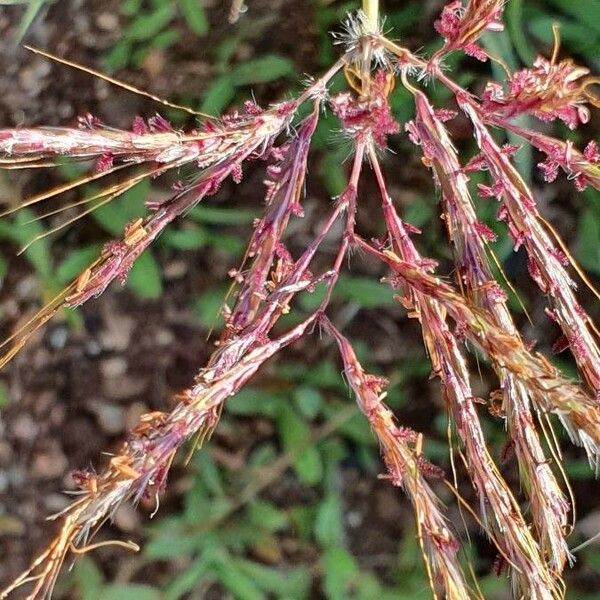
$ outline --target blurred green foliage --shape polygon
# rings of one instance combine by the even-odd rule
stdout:
[[[106,56],[106,64],[110,71],[127,67],[140,68],[151,50],[165,50],[174,45],[180,38],[181,33],[177,26],[182,23],[198,37],[205,37],[209,30],[209,26],[205,11],[201,3],[196,0],[125,0],[120,5],[119,9],[125,23],[122,33],[119,40]]]

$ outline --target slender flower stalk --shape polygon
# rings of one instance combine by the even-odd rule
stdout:
[[[414,286],[410,286],[402,301],[409,314],[420,321],[424,341],[435,373],[441,380],[446,401],[465,451],[464,460],[480,501],[480,511],[486,531],[513,570],[513,583],[520,593],[536,599],[560,599],[559,580],[555,579],[549,570],[511,492],[489,454],[475,405],[467,367],[455,336],[448,326],[443,305]],[[371,158],[379,188],[391,247],[394,253],[417,266],[422,273],[433,269],[432,261],[423,259],[412,242],[391,201],[377,158],[373,153]]]
[[[414,89],[417,118],[410,126],[411,136],[422,148],[426,162],[430,164],[440,189],[444,210],[444,218],[456,258],[458,283],[463,287],[466,297],[477,307],[487,312],[497,325],[516,338],[520,337],[507,306],[505,294],[493,278],[488,259],[489,243],[494,240],[491,231],[476,218],[472,199],[467,186],[467,178],[460,166],[456,152],[444,125],[423,93]],[[552,472],[540,443],[530,408],[531,404],[530,394],[526,386],[500,364],[495,363],[503,399],[503,409],[519,466],[521,481],[530,499],[533,519],[542,546],[553,570],[560,574],[569,556],[565,535],[567,531],[569,506]]]
[[[204,439],[216,427],[223,403],[237,391],[254,375],[261,365],[284,347],[300,338],[318,320],[317,312],[287,333],[271,341],[268,336],[278,319],[287,312],[286,308],[295,294],[315,285],[316,281],[307,270],[319,246],[331,230],[344,207],[343,202],[336,209],[317,238],[296,262],[287,266],[288,273],[263,300],[261,309],[243,333],[232,335],[230,327],[224,330],[230,334],[224,337],[207,365],[196,378],[195,385],[176,396],[177,405],[171,413],[157,412],[143,415],[118,453],[111,459],[107,468],[99,474],[92,472],[76,472],[81,489],[78,500],[54,518],[63,517],[62,530],[47,550],[34,561],[29,569],[0,594],[0,598],[4,598],[26,583],[34,583],[34,588],[27,598],[46,598],[51,594],[61,566],[68,554],[85,552],[88,539],[102,523],[123,501],[155,498],[158,510],[159,495],[164,491],[168,472],[178,449],[189,439]],[[246,282],[239,294],[242,295],[251,283]],[[228,322],[235,316],[233,311]]]
[[[239,182],[242,162],[257,156],[282,156],[286,149],[272,149],[277,136],[288,127],[300,104],[300,100],[282,103],[265,112],[253,104],[247,104],[245,115],[235,114],[222,120],[222,124],[218,126],[211,121],[204,126],[205,131],[213,132],[207,138],[193,139],[191,148],[181,141],[191,136],[171,132],[160,138],[165,143],[159,146],[149,125],[150,134],[142,132],[138,122],[138,134],[119,132],[121,147],[132,150],[144,146],[149,154],[128,155],[123,164],[115,167],[113,161],[122,156],[111,146],[111,166],[98,174],[111,172],[131,162],[151,161],[154,166],[140,175],[131,178],[122,184],[110,187],[89,200],[101,200],[92,209],[114,199],[149,175],[155,176],[192,161],[202,170],[193,185],[185,187],[170,198],[160,203],[147,203],[148,215],[127,225],[121,240],[108,242],[104,247],[100,257],[66,288],[1,344],[0,348],[10,346],[0,360],[0,367],[9,362],[24,345],[32,334],[64,307],[76,307],[99,295],[117,278],[123,284],[135,261],[171,222],[207,197],[216,193],[225,179],[230,177]],[[72,144],[87,157],[106,157],[107,146],[94,146],[102,143],[104,131],[85,131],[82,135],[83,142],[78,138],[79,130],[51,130],[49,138],[45,140],[46,130],[40,131],[45,144],[32,142],[35,137],[28,129],[25,135],[18,130],[0,131],[0,156],[5,155],[8,162],[17,150],[14,139],[23,140],[23,147],[18,147],[21,156],[37,160],[61,154],[78,157],[79,153],[72,151]],[[22,206],[32,205],[99,177],[93,175],[26,200]],[[316,121],[313,114],[308,135],[303,135],[304,143],[302,151],[305,155]],[[339,68],[339,64],[321,80],[311,87],[316,93]],[[168,155],[175,158],[164,165],[157,157]],[[111,129],[107,138],[112,139],[116,134]],[[2,139],[11,140],[10,144],[2,145]],[[91,118],[85,121],[99,127]],[[272,170],[281,169],[278,165],[273,165]],[[69,141],[74,134],[77,142]],[[142,144],[146,135],[151,136]],[[305,93],[302,98],[310,97]]]
[[[532,277],[541,290],[552,299],[551,317],[561,327],[583,378],[600,401],[600,349],[589,326],[591,319],[578,301],[573,291],[575,284],[566,270],[569,260],[555,243],[541,221],[533,195],[510,161],[500,149],[474,109],[466,102],[463,107],[473,124],[476,138],[484,159],[498,187],[502,200],[500,216],[506,223],[517,248],[523,245],[529,255],[529,270]]]
[[[398,426],[392,412],[383,402],[387,382],[382,378],[366,374],[349,342],[325,316],[321,322],[337,342],[344,367],[345,378],[356,397],[359,408],[366,418],[379,442],[382,454],[387,467],[389,480],[394,485],[402,487],[408,496],[414,508],[419,538],[426,558],[426,568],[431,568],[430,580],[435,599],[439,590],[440,597],[450,600],[467,600],[478,596],[469,589],[457,557],[459,545],[440,509],[440,502],[427,482],[427,477],[438,474],[436,470],[420,453],[421,436],[415,432]]]
[[[252,321],[264,295],[267,281],[275,259],[279,255],[282,260],[288,256],[282,241],[290,216],[303,216],[303,211],[300,203],[304,185],[310,140],[316,128],[320,107],[317,102],[312,114],[299,129],[296,138],[291,141],[288,146],[277,150],[280,164],[271,165],[270,170],[271,179],[266,180],[267,191],[265,216],[256,223],[253,236],[248,246],[247,258],[255,258],[245,277],[247,284],[237,297],[233,316],[229,323],[229,335],[241,330]],[[240,276],[236,271],[235,276]]]
[[[45,551],[33,562],[31,567],[0,594],[0,599],[8,598],[11,593],[25,584],[32,583],[34,587],[27,598],[45,598],[51,595],[61,567],[67,556],[85,552],[88,539],[106,519],[111,517],[124,501],[155,498],[158,510],[159,496],[164,490],[168,473],[177,451],[185,442],[197,436],[206,437],[216,426],[222,404],[248,381],[265,361],[281,349],[299,338],[316,319],[312,316],[286,334],[272,341],[257,345],[241,359],[215,376],[216,365],[200,373],[194,386],[180,395],[179,403],[171,413],[157,412],[142,415],[138,424],[105,470],[98,474],[78,471],[75,475],[81,487],[79,498],[54,518],[64,518],[60,533]]]
[[[269,127],[265,133],[238,145],[235,152],[228,151],[216,162],[204,170],[194,184],[157,205],[152,204],[148,206],[150,212],[146,218],[137,220],[127,225],[121,240],[109,242],[104,246],[101,256],[61,293],[2,344],[13,343],[11,347],[0,360],[0,365],[5,365],[25,343],[32,333],[51,318],[62,307],[76,307],[104,292],[110,283],[116,279],[124,283],[131,268],[136,260],[173,220],[197,204],[204,198],[217,192],[223,181],[230,176],[237,176],[241,163],[273,140],[289,120],[291,114],[286,111],[285,117],[281,117],[273,128]]]
[[[498,197],[503,199],[503,209],[498,216],[507,222],[517,249],[523,245],[528,252],[530,273],[542,291],[552,298],[554,305],[549,313],[550,317],[558,322],[574,355],[583,377],[587,381],[594,393],[598,393],[598,375],[600,371],[600,352],[593,334],[597,334],[590,317],[577,300],[572,290],[576,286],[564,267],[572,261],[564,251],[566,245],[550,230],[546,221],[539,215],[533,194],[509,160],[509,156],[499,148],[487,128],[486,123],[516,131],[517,126],[489,111],[469,93],[449,78],[434,62],[426,63],[386,40],[379,40],[387,49],[395,54],[404,69],[417,68],[437,79],[455,94],[459,105],[472,121],[476,140],[482,152],[480,165],[489,169],[495,180],[495,186],[484,189],[485,197]],[[589,184],[596,185],[596,163],[599,159],[595,144],[588,146],[587,157],[577,152],[574,166],[568,153],[570,149],[568,142],[559,147],[548,147],[549,163],[556,163],[572,174],[583,186]],[[551,138],[545,140],[535,133],[520,129],[518,134],[544,150],[544,144],[551,144]],[[560,89],[553,89],[553,94],[560,97]],[[551,102],[552,95],[547,95],[546,102]],[[582,274],[578,266],[573,264],[577,271]],[[561,158],[561,149],[566,152]],[[554,164],[547,167],[554,170]]]
[[[573,180],[578,191],[584,191],[589,185],[600,191],[600,153],[597,143],[593,140],[587,143],[583,151],[576,150],[572,142],[560,140],[536,131],[524,129],[509,121],[501,120],[483,116],[491,124],[496,124],[506,130],[514,133],[545,154],[547,158],[538,165],[542,172],[546,182],[551,183],[555,181],[558,175],[559,169],[563,170],[571,181]]]

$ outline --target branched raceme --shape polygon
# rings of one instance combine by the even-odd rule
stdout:
[[[350,18],[338,40],[343,47],[342,58],[296,98],[262,109],[249,101],[242,110],[218,119],[207,118],[193,131],[176,131],[162,117],[136,118],[130,131],[111,129],[90,115],[80,119],[79,128],[23,128],[0,130],[0,166],[11,169],[52,167],[66,157],[92,165],[89,175],[25,200],[20,207],[38,204],[106,176],[128,175],[74,206],[89,204],[83,214],[115,199],[141,180],[191,165],[198,172],[191,182],[177,185],[167,200],[147,202],[147,216],[127,225],[121,239],[107,243],[96,261],[4,343],[3,366],[21,349],[32,334],[62,308],[78,307],[103,293],[114,279],[124,282],[134,262],[172,221],[215,194],[227,178],[239,183],[247,161],[266,161],[264,216],[256,220],[242,267],[230,271],[235,288],[231,306],[223,305],[225,323],[215,351],[190,388],[177,395],[173,411],[146,413],[102,471],[78,471],[73,476],[79,487],[75,501],[55,518],[62,522],[58,535],[27,571],[0,594],[1,599],[28,584],[28,598],[49,598],[64,560],[93,548],[90,539],[123,501],[159,500],[177,451],[187,442],[199,443],[215,429],[224,403],[254,376],[258,369],[281,349],[317,329],[329,333],[337,343],[346,378],[379,443],[390,483],[402,487],[413,505],[419,539],[434,596],[458,599],[481,597],[475,581],[466,576],[458,559],[459,543],[432,488],[444,474],[422,457],[423,436],[399,425],[384,403],[385,380],[365,373],[348,341],[327,314],[332,292],[352,248],[381,261],[399,302],[419,324],[434,374],[439,378],[448,412],[461,445],[461,456],[480,503],[474,514],[510,572],[515,596],[549,600],[564,597],[562,572],[571,558],[567,543],[571,508],[546,451],[556,460],[559,452],[549,435],[551,415],[556,415],[597,468],[600,457],[600,355],[598,331],[577,298],[576,278],[591,285],[552,226],[540,214],[534,194],[511,163],[517,147],[497,145],[491,130],[498,128],[515,134],[547,156],[538,166],[549,183],[563,170],[580,190],[588,186],[600,189],[600,151],[593,140],[580,151],[571,143],[521,127],[513,118],[525,114],[546,121],[561,119],[572,129],[587,122],[598,100],[589,89],[598,81],[570,60],[558,61],[558,42],[550,59],[539,57],[531,67],[510,75],[506,85],[490,82],[480,99],[454,82],[442,66],[449,52],[462,51],[483,61],[489,58],[477,41],[484,32],[502,29],[503,0],[449,2],[435,25],[445,43],[428,61],[373,30],[364,15]],[[420,231],[401,219],[389,192],[380,162],[390,136],[401,132],[388,99],[397,76],[414,97],[415,118],[404,126],[411,141],[417,145],[440,193],[442,214],[455,257],[455,283],[436,275],[437,262],[421,254],[413,239]],[[544,355],[531,349],[521,336],[507,305],[507,294],[495,276],[494,233],[477,219],[477,203],[498,200],[498,219],[505,224],[516,248],[526,250],[531,277],[548,300],[547,314],[563,331],[562,345],[572,351],[582,382],[567,379]],[[345,192],[338,197],[313,240],[295,259],[286,244],[290,219],[303,217],[302,201],[311,140],[323,109],[330,109],[353,146],[353,159]],[[529,509],[524,510],[496,467],[485,440],[470,379],[466,353],[474,349],[488,359],[500,382],[493,409],[504,417]],[[479,155],[462,162],[445,124],[457,114],[444,107],[435,108],[418,83],[431,78],[450,89],[471,124]],[[367,163],[376,181],[385,237],[368,241],[356,229],[356,214],[360,209],[359,181]],[[284,333],[275,325],[292,309],[297,294],[311,293],[318,286],[326,287],[323,302],[306,320]],[[325,239],[338,236],[338,249],[328,270],[315,272],[315,259]],[[479,185],[477,200],[471,194],[468,175],[479,170],[489,173],[490,183]],[[342,70],[351,89],[329,97],[329,82]],[[299,119],[300,108],[309,104],[308,116]]]

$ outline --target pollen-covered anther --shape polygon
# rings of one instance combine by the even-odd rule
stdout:
[[[79,469],[81,470],[76,470],[71,473],[71,477],[78,488],[93,495],[97,494],[98,488],[98,481],[96,472],[92,469]]]
[[[445,526],[429,533],[439,542],[445,545],[448,544],[452,544],[458,551],[458,546],[455,539],[450,532]]]
[[[484,240],[489,243],[496,241],[497,237],[495,233],[486,225],[480,222],[475,222],[474,225],[475,232]]]
[[[136,479],[140,477],[140,473],[131,467],[131,458],[128,456],[115,456],[110,460],[110,464],[111,468],[115,470],[125,479]]]
[[[114,156],[109,153],[105,153],[100,157],[96,163],[94,170],[96,173],[100,173],[108,171],[113,168],[114,160]]]
[[[480,198],[487,199],[494,199],[499,200],[502,196],[504,192],[504,184],[499,180],[494,182],[492,186],[489,186],[485,184],[477,184],[478,194]]]
[[[75,282],[75,289],[77,293],[83,291],[89,282],[91,278],[92,274],[92,268],[87,268],[79,275]]]
[[[143,225],[144,220],[142,218],[138,218],[130,223],[125,227],[124,239],[123,240],[126,246],[130,247],[134,246],[140,242],[147,234],[147,232]]]
[[[488,410],[491,415],[495,417],[502,418],[506,417],[505,405],[505,400],[504,391],[501,389],[496,389],[490,393],[489,397],[489,401]]]
[[[235,269],[230,269],[232,270],[228,271],[228,275],[232,280],[233,278],[236,283],[240,284],[244,282],[244,277],[242,273],[239,270]]]
[[[161,411],[153,411],[155,412],[146,413],[140,416],[138,424],[133,430],[134,435],[142,436],[150,432],[154,432],[158,428],[164,424],[169,414]]]

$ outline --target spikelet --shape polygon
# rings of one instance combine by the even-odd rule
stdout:
[[[431,166],[440,189],[444,208],[444,220],[455,251],[458,283],[473,305],[487,312],[497,325],[516,338],[520,337],[507,307],[506,296],[493,277],[488,258],[491,249],[487,246],[491,240],[487,229],[476,218],[472,199],[467,186],[467,178],[461,168],[449,135],[424,94],[416,92],[417,119],[412,125],[413,135],[417,135],[427,161]],[[526,385],[498,364],[497,372],[502,392],[503,409],[506,414],[509,433],[513,441],[523,485],[530,498],[533,520],[543,549],[553,570],[559,574],[570,557],[565,539],[568,526],[568,504],[549,465],[540,442],[532,414],[530,393]]]
[[[417,522],[417,528],[427,568],[431,575],[431,581],[434,594],[438,591],[449,600],[466,600],[477,597],[467,585],[460,565],[457,560],[458,542],[441,511],[440,503],[426,480],[428,474],[438,473],[420,454],[418,447],[421,438],[416,432],[397,426],[393,414],[382,400],[385,381],[378,377],[368,375],[363,370],[349,341],[325,318],[321,321],[337,342],[344,367],[346,379],[355,396],[360,409],[367,419],[379,443],[391,483],[403,488],[411,501]]]
[[[442,383],[447,405],[464,448],[464,459],[471,479],[479,497],[481,517],[487,533],[513,570],[513,585],[518,592],[537,599],[557,599],[561,597],[561,580],[550,571],[521,513],[517,503],[489,453],[476,409],[468,371],[456,335],[449,327],[446,321],[446,310],[452,314],[443,303],[436,301],[435,297],[416,286],[408,279],[404,279],[410,286],[402,300],[403,304],[420,323],[424,340],[434,371]],[[423,259],[412,242],[404,225],[395,211],[376,157],[371,156],[382,199],[384,215],[392,251],[385,251],[385,255],[397,254],[405,261],[409,261],[423,278],[431,278],[427,271],[432,269],[432,261]]]

